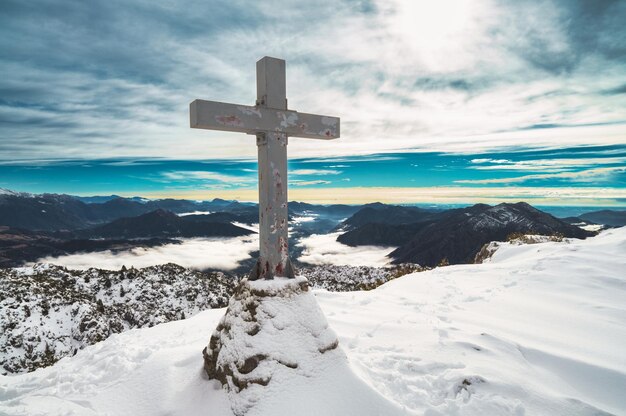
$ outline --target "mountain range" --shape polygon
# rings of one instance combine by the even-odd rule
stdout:
[[[179,216],[170,211],[159,209],[134,217],[128,217],[120,218],[106,224],[72,233],[83,238],[102,238],[109,239],[113,238],[128,239],[159,237],[183,237],[187,238],[198,237],[234,237],[252,234],[254,231],[234,225],[230,222],[240,220],[239,216],[228,213],[223,213],[204,215]]]
[[[217,199],[210,201],[197,201],[170,199],[146,200],[136,197],[127,199],[122,197],[99,197],[81,198],[63,194],[34,194],[20,193],[4,190],[0,194],[0,225],[36,231],[52,231],[84,229],[125,217],[134,217],[160,209],[170,211],[174,213],[199,212],[256,212],[256,204],[241,203],[236,201],[228,201]]]
[[[626,226],[626,211],[604,210],[586,213],[579,216],[580,219],[598,224],[602,224],[614,227],[619,227]]]
[[[10,267],[37,260],[41,257],[106,250],[121,251],[136,247],[146,247],[179,242],[181,238],[204,237],[232,237],[248,235],[254,232],[242,224],[252,225],[258,222],[258,208],[256,204],[219,199],[200,201],[168,199],[150,200],[139,197],[126,198],[117,196],[78,197],[60,194],[26,194],[0,189],[0,267]],[[414,263],[430,267],[440,264],[471,263],[483,245],[492,241],[504,241],[513,233],[551,235],[577,238],[585,238],[595,233],[581,229],[580,224],[599,223],[617,227],[626,224],[626,212],[607,210],[587,213],[575,218],[560,219],[524,203],[490,205],[480,204],[463,208],[445,210],[374,203],[363,205],[318,205],[299,202],[289,202],[291,240],[297,241],[310,234],[323,234],[333,231],[339,233],[337,241],[352,247],[370,245],[396,247],[389,256],[394,263]],[[296,259],[303,248],[291,243],[291,257]]]
[[[414,263],[431,267],[442,263],[447,264],[472,263],[475,256],[484,244],[494,241],[504,241],[513,233],[553,235],[583,239],[596,234],[563,221],[533,207],[526,203],[521,202],[513,204],[505,203],[494,206],[479,204],[465,208],[438,212],[432,212],[410,207],[398,207],[382,205],[363,209],[340,225],[346,232],[340,235],[337,240],[344,244],[353,246],[370,245],[399,246],[389,255],[395,263]]]

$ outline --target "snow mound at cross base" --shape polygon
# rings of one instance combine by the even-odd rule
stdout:
[[[309,409],[316,408],[315,413],[319,412],[319,402],[321,398],[331,407],[333,414],[349,414],[355,411],[354,402],[350,397],[367,397],[367,407],[359,410],[359,414],[388,414],[395,410],[351,374],[345,354],[338,347],[337,335],[330,328],[314,296],[310,291],[306,278],[300,277],[294,279],[278,278],[272,280],[242,281],[235,290],[225,314],[203,352],[207,374],[218,381],[228,390],[233,412],[237,415],[250,414],[280,414],[287,409],[294,414],[306,414]],[[318,388],[332,386],[321,397],[319,390],[310,391],[311,384],[319,384]]]

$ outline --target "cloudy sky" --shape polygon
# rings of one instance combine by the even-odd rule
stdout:
[[[341,139],[327,142],[295,138],[289,142],[292,195],[321,200],[375,199],[376,195],[412,202],[438,196],[471,202],[477,198],[505,198],[514,187],[520,194],[561,203],[626,204],[626,1],[420,1],[416,0],[228,1],[23,1],[3,0],[0,4],[0,187],[32,192],[105,193],[149,193],[154,196],[230,196],[254,199],[256,146],[251,136],[189,129],[188,103],[196,98],[253,105],[255,97],[255,62],[266,54],[287,60],[287,93],[290,109],[342,117]],[[379,191],[394,188],[400,196]]]

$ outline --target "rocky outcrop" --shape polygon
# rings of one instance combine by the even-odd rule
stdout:
[[[93,269],[82,271],[69,270],[62,267],[42,264],[37,266],[14,269],[0,269],[0,374],[13,374],[25,372],[51,365],[63,357],[74,355],[78,350],[103,340],[113,334],[136,328],[150,327],[162,323],[186,318],[206,309],[226,306],[237,280],[220,272],[207,273],[190,270],[171,264],[140,269],[126,268],[116,271]]]

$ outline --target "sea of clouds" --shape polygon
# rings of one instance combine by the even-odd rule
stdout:
[[[316,265],[341,265],[381,267],[389,263],[391,259],[386,256],[396,248],[394,247],[364,246],[352,247],[339,243],[336,238],[342,233],[340,232],[325,234],[316,234],[303,238],[296,244],[304,248],[302,254],[297,260],[306,263]]]
[[[146,248],[134,248],[127,251],[117,252],[107,251],[88,253],[80,253],[55,257],[46,257],[37,261],[61,265],[73,269],[87,269],[91,267],[114,270],[120,269],[122,266],[139,268],[168,263],[175,263],[184,267],[199,269],[209,269],[232,270],[237,268],[239,262],[248,258],[253,250],[258,250],[259,245],[258,234],[248,236],[229,238],[198,238],[182,239],[181,244],[166,244],[162,246]]]
[[[180,244],[167,244],[155,247],[140,247],[120,252],[106,251],[87,253],[81,253],[59,256],[50,256],[39,259],[38,263],[53,263],[73,269],[87,269],[91,267],[113,270],[119,269],[123,266],[139,268],[168,263],[175,263],[184,267],[198,269],[217,269],[227,271],[235,270],[241,261],[248,259],[259,246],[258,233],[248,236],[225,238],[195,238],[181,239]],[[370,246],[352,247],[336,242],[339,233],[312,235],[291,243],[303,248],[302,255],[296,259],[301,262],[313,265],[342,265],[382,267],[391,261],[387,256],[395,247]],[[245,227],[258,231],[257,225]]]

